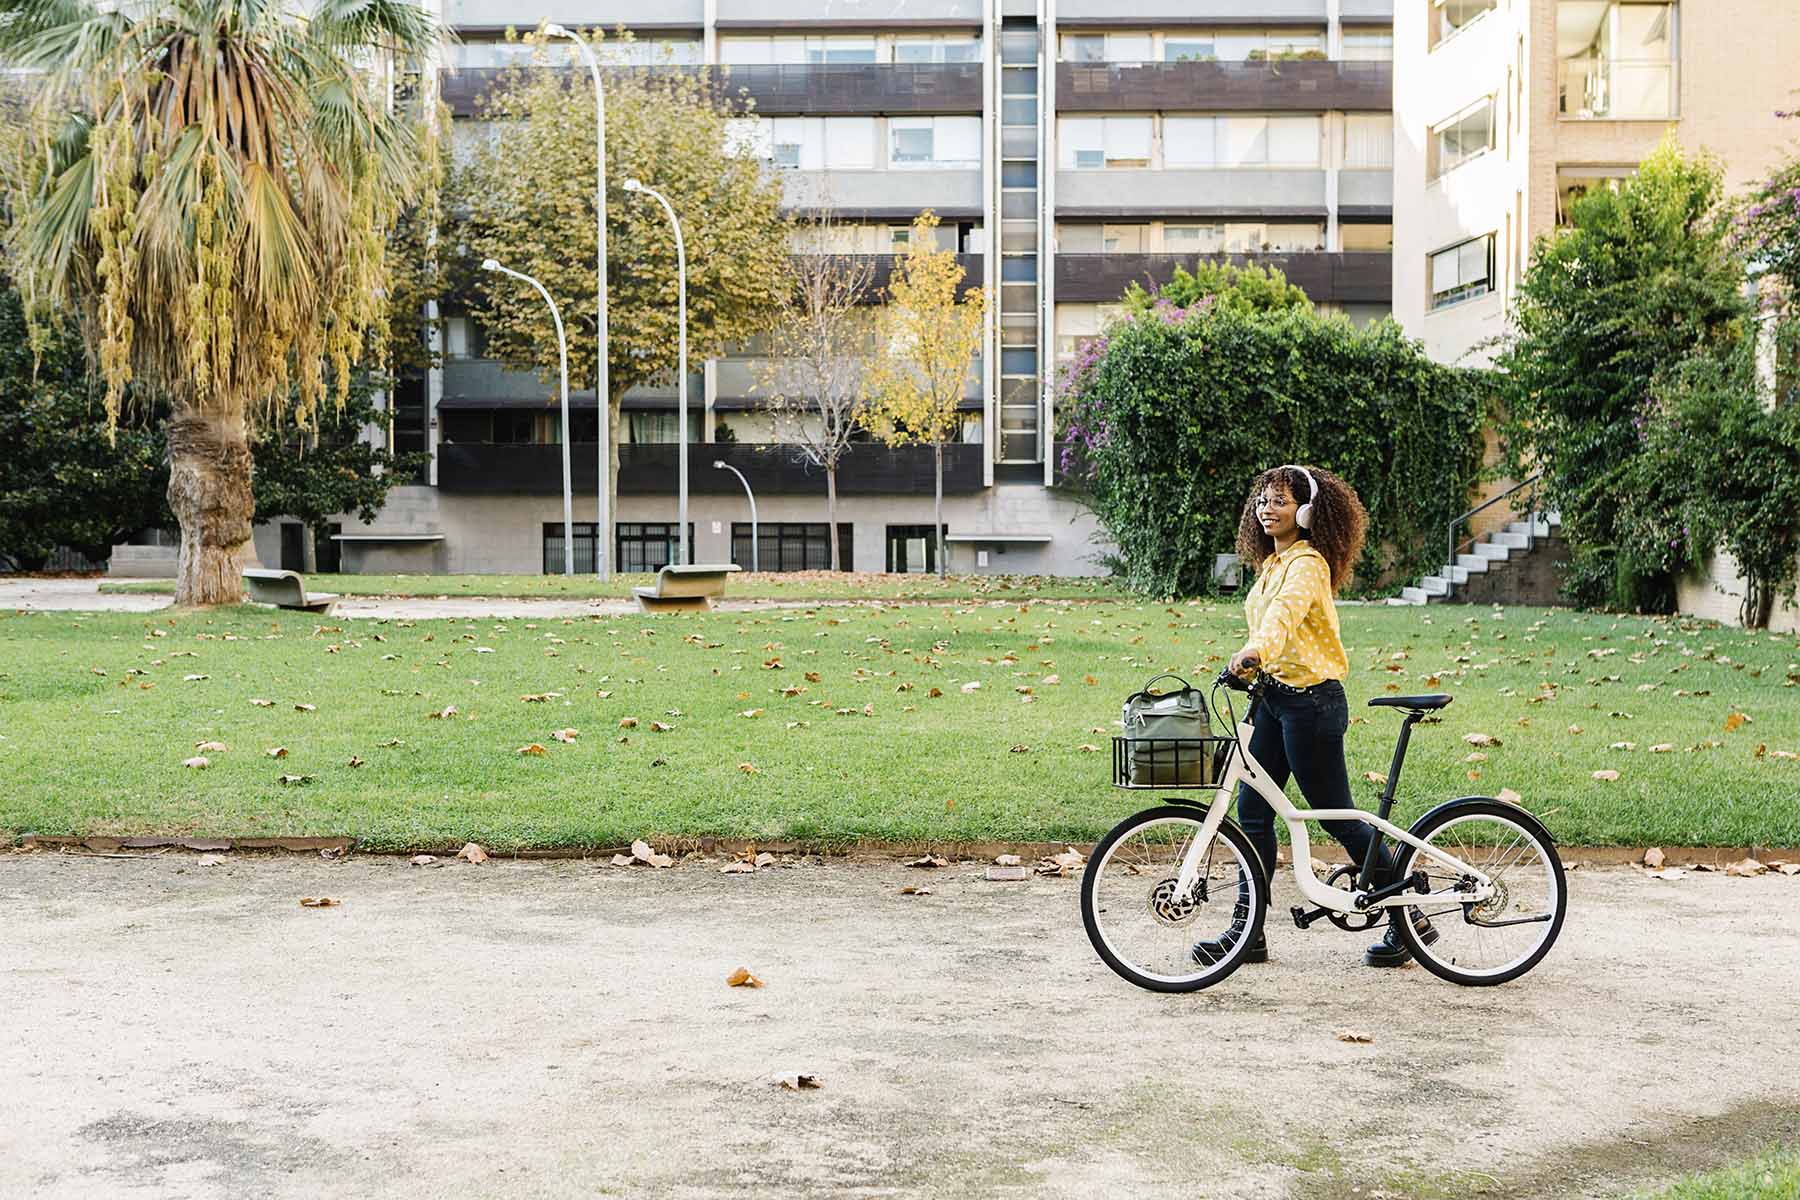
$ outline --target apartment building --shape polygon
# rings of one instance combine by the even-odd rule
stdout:
[[[963,438],[947,454],[945,516],[953,571],[1095,573],[1104,541],[1087,512],[1058,487],[1054,397],[1057,364],[1099,328],[1129,281],[1155,285],[1200,255],[1277,264],[1318,302],[1366,321],[1388,312],[1392,285],[1392,0],[659,0],[553,0],[530,13],[496,0],[444,0],[443,17],[460,35],[440,73],[440,90],[459,122],[472,121],[477,94],[519,50],[503,34],[547,19],[578,27],[628,25],[639,40],[616,61],[657,70],[719,70],[752,96],[762,120],[751,146],[783,180],[787,202],[798,210],[829,201],[853,249],[887,261],[922,208],[942,218],[938,234],[992,299],[984,349],[964,402]],[[561,569],[559,432],[543,384],[484,356],[483,334],[467,314],[449,310],[444,365],[395,397],[395,444],[432,452],[428,478],[395,493],[375,528],[345,534],[347,568],[523,572]],[[823,474],[777,441],[756,386],[758,345],[697,366],[690,386],[690,523],[696,559],[750,563],[749,510],[733,465],[755,489],[763,569],[819,568],[827,564]],[[859,444],[839,472],[839,516],[849,568],[868,571],[933,569],[931,452]],[[670,560],[677,540],[675,388],[626,394],[614,568],[647,570]],[[578,515],[592,511],[598,424],[592,392],[577,396],[573,451]],[[576,525],[577,567],[593,569],[594,524]]]
[[[1535,239],[1565,221],[1573,197],[1627,177],[1671,128],[1687,150],[1709,149],[1723,158],[1733,191],[1766,174],[1790,146],[1792,133],[1774,113],[1800,105],[1792,67],[1800,50],[1800,5],[1778,0],[1404,0],[1395,6],[1394,315],[1440,362],[1487,363]]]

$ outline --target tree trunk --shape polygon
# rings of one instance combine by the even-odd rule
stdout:
[[[316,533],[310,524],[302,523],[301,540],[301,573],[309,575],[317,572],[316,541]]]
[[[934,442],[935,458],[934,501],[934,537],[937,547],[937,559],[938,573],[941,579],[947,577],[947,559],[942,512],[943,484],[943,441]]]
[[[254,557],[252,545],[253,496],[252,489],[253,462],[244,417],[178,412],[168,420],[170,475],[167,497],[181,529],[175,601],[177,606],[211,605],[242,602],[241,567]]]
[[[830,549],[830,569],[834,572],[841,571],[840,560],[839,532],[836,518],[837,498],[835,462],[827,466],[828,498],[828,529]]]

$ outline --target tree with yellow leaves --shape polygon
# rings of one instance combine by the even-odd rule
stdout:
[[[965,273],[952,251],[936,247],[937,216],[927,209],[914,222],[905,252],[897,258],[885,305],[878,317],[877,345],[886,352],[875,356],[865,380],[867,402],[860,417],[864,426],[890,446],[931,445],[935,451],[934,524],[939,575],[947,571],[942,513],[944,445],[960,432],[959,406],[974,360],[981,347],[986,299],[981,289],[971,287],[959,301],[957,291]]]

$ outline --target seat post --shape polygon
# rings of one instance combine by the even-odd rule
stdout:
[[[1378,815],[1384,820],[1388,818],[1395,796],[1409,741],[1412,728],[1423,717],[1423,713],[1415,711],[1407,714],[1403,720],[1391,762],[1386,784],[1381,795]]]

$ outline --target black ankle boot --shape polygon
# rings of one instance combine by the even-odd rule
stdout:
[[[1399,967],[1412,958],[1412,953],[1402,940],[1394,923],[1398,918],[1397,913],[1390,921],[1382,939],[1368,948],[1365,953],[1365,964],[1372,967]],[[1428,945],[1435,943],[1439,935],[1426,917],[1415,913],[1413,917],[1413,928],[1420,941]]]
[[[1199,965],[1210,966],[1220,961],[1234,948],[1245,932],[1250,914],[1247,883],[1240,874],[1238,898],[1234,902],[1231,922],[1225,933],[1218,938],[1205,940],[1195,943],[1189,956]],[[1260,932],[1246,951],[1243,961],[1259,963],[1268,961],[1265,936]]]

